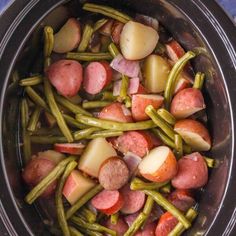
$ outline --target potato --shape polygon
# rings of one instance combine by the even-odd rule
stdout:
[[[167,60],[166,60],[160,56],[156,55],[150,55],[145,59],[144,64],[144,76],[145,80],[144,81],[145,88],[152,93],[159,93],[164,91],[168,77],[171,68]]]
[[[172,179],[177,173],[177,162],[175,157],[173,153],[168,147],[164,146],[160,146],[151,150],[149,154],[145,156],[139,165],[139,171],[142,176],[147,179],[151,181],[158,182],[164,182]]]
[[[70,204],[73,205],[78,199],[92,188],[95,186],[95,182],[88,178],[84,176],[77,170],[73,170],[69,176],[68,177],[63,188],[63,194]]]
[[[155,48],[158,42],[159,38],[158,32],[151,27],[147,26],[146,26],[137,22],[131,21],[129,21],[129,22],[125,24],[121,33],[120,38],[120,45],[121,51],[124,57],[129,60],[139,60],[144,58],[150,54],[152,53],[152,52]]]
[[[186,88],[177,93],[173,99],[171,104],[170,111],[177,119],[181,119],[186,118],[203,109],[205,109],[206,106],[205,105],[203,96],[200,90],[193,88]]]
[[[181,120],[176,123],[174,129],[177,133],[179,133],[186,143],[191,146],[193,150],[198,151],[208,151],[211,147],[211,139],[208,131],[204,125],[199,122],[195,120],[189,119],[184,119],[186,120]]]
[[[60,30],[54,36],[54,44],[53,51],[57,53],[65,53],[71,51],[76,48],[79,44],[81,37],[81,30],[79,22],[74,18],[70,18]]]
[[[172,184],[175,188],[180,189],[193,189],[202,187],[207,183],[208,177],[208,171],[206,163],[204,159],[201,155],[200,153],[196,152],[189,155],[185,156],[178,161],[178,172],[176,176],[172,179]]]
[[[113,156],[117,156],[117,154],[115,150],[110,143],[107,142],[105,138],[97,138],[90,141],[90,142],[87,146],[81,157],[79,161],[78,168],[82,171],[83,171],[89,175],[94,177],[98,177],[100,167],[104,161]]]

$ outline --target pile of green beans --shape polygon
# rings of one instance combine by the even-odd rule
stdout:
[[[87,48],[89,44],[89,42],[91,38],[94,31],[91,25],[87,24],[86,24],[84,28],[81,40],[77,50],[79,52],[84,52]]]
[[[43,80],[42,76],[38,75],[35,75],[37,76],[33,76],[28,78],[21,79],[19,82],[19,85],[22,86],[33,86],[41,84],[43,81]]]

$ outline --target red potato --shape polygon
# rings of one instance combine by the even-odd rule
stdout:
[[[164,182],[170,180],[177,174],[177,170],[178,168],[176,159],[173,153],[168,147],[164,146],[160,146],[151,150],[143,159],[138,168],[141,175],[145,178],[151,181],[158,182]]]
[[[125,122],[123,123],[129,122],[133,122],[131,114],[128,108],[127,108],[123,105],[118,102],[116,102],[107,106],[102,109],[98,116],[98,118],[102,119],[115,121],[120,122]]]
[[[110,219],[107,219],[106,223],[105,221],[105,226],[110,229],[116,231],[117,234],[115,235],[119,236],[123,236],[128,229],[128,226],[123,219],[124,218],[119,217],[117,224],[112,224]]]
[[[185,119],[183,120],[177,121],[174,127],[174,130],[178,133],[179,133],[186,143],[191,146],[193,150],[198,151],[208,151],[211,147],[211,139],[208,131],[204,125],[197,121],[192,119]]]
[[[126,132],[117,138],[113,143],[115,148],[119,151],[125,154],[126,153],[131,152],[142,158],[143,157],[154,147],[153,142],[151,137],[148,132],[142,131],[130,131]]]
[[[70,18],[54,36],[54,42],[53,51],[57,53],[65,53],[71,51],[76,48],[79,45],[81,37],[81,30],[79,22],[74,18]]]
[[[112,30],[113,25],[114,21],[113,19],[109,19],[99,30],[99,33],[106,36],[111,36]]]
[[[87,177],[84,176],[81,172],[77,170],[73,170],[69,176],[68,177],[63,188],[63,194],[64,196],[71,205],[72,205],[82,196],[92,188],[95,186],[95,182]]]
[[[117,190],[124,186],[128,181],[129,177],[129,170],[126,164],[121,158],[117,157],[112,157],[104,161],[100,168],[99,173],[98,180],[99,178],[99,183],[107,190]]]
[[[146,115],[145,110],[145,108],[149,105],[151,105],[155,108],[153,109],[158,109],[163,103],[164,99],[163,97],[159,95],[145,94],[137,94],[132,96],[132,106],[131,110],[134,120],[138,121],[142,121],[150,119],[148,115]]]
[[[62,153],[65,153],[73,155],[80,155],[83,151],[85,147],[85,145],[81,143],[57,143],[55,144],[54,145],[54,150]]]
[[[170,111],[177,119],[181,119],[186,118],[201,110],[205,109],[205,104],[203,96],[200,90],[193,88],[187,88],[183,90],[176,94],[171,103]]]
[[[161,217],[158,222],[155,232],[155,236],[168,236],[168,235],[174,228],[178,223],[178,220],[170,213],[169,212],[165,212]]]
[[[103,191],[97,194],[91,201],[92,205],[97,209],[102,212],[108,215],[110,215],[114,214],[120,210],[123,207],[124,203],[124,199],[120,192],[116,190],[112,191],[108,190],[103,190]]]
[[[139,86],[138,90],[136,94],[147,94],[147,89],[141,84],[139,84]]]
[[[155,236],[155,233],[156,223],[148,223],[150,224],[145,224],[144,228],[141,230],[140,229],[137,233],[136,232],[134,236]]]
[[[132,214],[140,210],[143,206],[145,202],[145,194],[141,191],[135,191],[131,190],[129,184],[127,184],[120,190],[122,195],[124,199],[124,204],[122,208],[121,207],[121,212],[125,214]]]
[[[124,24],[118,21],[115,21],[113,24],[111,34],[112,41],[116,44],[119,44],[120,42],[120,38],[121,32],[124,26]]]
[[[171,60],[175,63],[179,60],[178,59],[182,57],[185,53],[184,49],[182,47],[177,41],[173,40],[170,43],[166,44],[166,50],[167,54]]]
[[[48,78],[51,83],[57,90],[60,94],[66,97],[71,97],[75,96],[78,92],[80,88],[83,76],[83,69],[80,63],[76,61],[72,60],[60,60],[50,65],[46,72]]]
[[[102,91],[101,90],[111,82],[112,78],[112,70],[110,66],[107,62],[103,61],[105,62],[91,62],[85,69],[84,74],[83,87],[86,92],[93,95],[98,93]]]
[[[180,91],[185,89],[186,88],[190,87],[191,85],[192,84],[190,79],[188,75],[184,72],[182,72],[179,79],[178,80],[175,86],[174,93],[175,94],[179,93]]]
[[[205,161],[201,154],[197,152],[196,152],[189,155],[185,156],[178,161],[178,172],[176,176],[172,179],[172,184],[175,188],[180,189],[194,189],[202,187],[207,183],[208,177],[208,169]]]

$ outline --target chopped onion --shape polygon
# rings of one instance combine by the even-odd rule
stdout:
[[[138,166],[142,159],[142,158],[135,154],[131,152],[127,152],[125,156],[123,158],[127,165],[130,171],[131,175],[134,174],[134,173],[136,170]]]

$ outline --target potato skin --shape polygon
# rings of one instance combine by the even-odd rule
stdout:
[[[208,169],[205,161],[201,154],[197,152],[196,152],[189,155],[185,156],[178,161],[178,172],[176,176],[172,179],[172,184],[175,188],[180,189],[194,189],[202,187],[207,183],[208,179]]]

